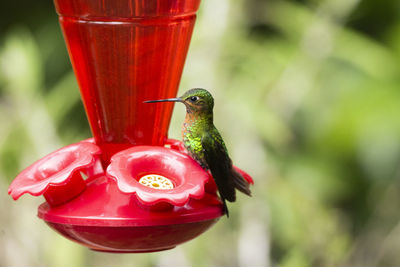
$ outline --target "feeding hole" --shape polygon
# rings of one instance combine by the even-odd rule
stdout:
[[[174,186],[171,180],[163,176],[158,175],[154,174],[149,174],[151,175],[146,175],[140,178],[139,183],[145,186],[150,187],[156,189],[165,190],[174,188]]]

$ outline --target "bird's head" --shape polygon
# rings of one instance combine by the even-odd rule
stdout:
[[[187,91],[180,97],[176,98],[163,99],[159,100],[155,100],[145,101],[145,103],[166,102],[181,102],[185,104],[188,113],[213,114],[212,113],[214,104],[214,100],[211,94],[207,90],[199,88],[195,88]]]

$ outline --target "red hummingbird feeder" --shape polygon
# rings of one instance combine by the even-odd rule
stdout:
[[[167,134],[172,112],[173,104],[145,105],[144,100],[176,97],[178,87],[190,41],[200,0],[54,0],[56,8],[92,132],[94,137],[62,148],[37,161],[20,173],[9,186],[9,194],[15,199],[26,193],[36,196],[43,195],[46,201],[38,207],[38,216],[52,228],[67,238],[97,251],[112,252],[148,252],[170,249],[201,234],[213,225],[223,214],[223,208],[216,192],[216,186],[210,174],[202,169],[198,163],[189,156],[180,141],[168,139]],[[239,170],[248,181],[252,182],[251,177]]]

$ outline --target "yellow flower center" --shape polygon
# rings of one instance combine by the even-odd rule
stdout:
[[[174,186],[171,180],[163,176],[158,175],[154,174],[149,174],[151,175],[146,175],[140,178],[139,183],[145,186],[150,187],[156,189],[165,190],[174,188]]]

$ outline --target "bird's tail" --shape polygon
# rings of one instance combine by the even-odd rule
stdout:
[[[223,205],[223,209],[227,217],[228,219],[229,217],[229,211],[227,206],[226,201],[223,197],[222,199]]]
[[[250,186],[248,182],[243,178],[243,176],[234,169],[232,169],[233,182],[236,189],[249,196],[251,196]]]

